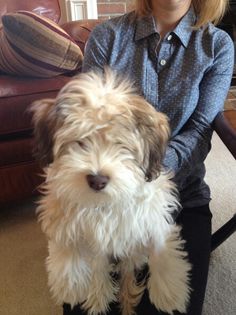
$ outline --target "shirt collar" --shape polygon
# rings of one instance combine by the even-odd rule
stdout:
[[[191,7],[187,13],[181,20],[177,26],[173,31],[172,33],[174,33],[180,40],[185,47],[187,47],[189,41],[193,30],[191,28],[194,24],[196,20],[196,16],[193,7]],[[145,17],[139,17],[137,20],[135,34],[134,38],[136,42],[137,41],[141,39],[145,38],[153,34],[158,33],[156,28],[155,21],[153,16],[147,16]]]
[[[157,33],[155,22],[153,16],[146,16],[144,17],[138,17],[137,19],[135,33],[134,39],[137,41],[145,38],[153,34]]]
[[[193,31],[193,29],[192,28],[195,23],[196,19],[196,16],[193,7],[191,7],[187,13],[182,19],[175,29],[174,28],[173,32],[180,40],[185,47],[187,47],[191,36]]]

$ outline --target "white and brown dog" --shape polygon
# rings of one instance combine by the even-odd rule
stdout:
[[[111,301],[119,301],[123,315],[135,314],[134,308],[140,300],[146,285],[148,289],[151,302],[160,310],[172,314],[174,310],[185,312],[190,293],[189,282],[190,265],[187,260],[180,234],[180,228],[173,223],[172,213],[178,206],[175,187],[171,179],[171,175],[163,171],[161,165],[169,135],[169,129],[167,119],[164,115],[158,112],[131,88],[129,82],[117,78],[109,70],[102,76],[92,73],[79,75],[70,81],[60,92],[55,100],[45,99],[33,105],[36,142],[41,159],[49,164],[45,169],[47,179],[43,185],[43,196],[38,207],[42,228],[49,240],[49,255],[47,261],[50,289],[58,303],[66,302],[72,305],[79,303],[92,315],[108,311]],[[137,283],[134,272],[141,269],[146,263],[149,268],[149,276],[147,282]],[[116,281],[110,274],[117,270],[121,275]]]

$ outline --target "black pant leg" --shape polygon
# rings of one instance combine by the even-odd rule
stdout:
[[[82,310],[80,306],[81,305],[77,305],[72,309],[70,305],[65,303],[63,306],[63,315],[87,315],[87,312]],[[114,303],[110,305],[110,310],[105,314],[108,315],[121,315],[120,309],[118,304],[116,303]],[[104,314],[99,314],[102,315],[106,315]]]
[[[212,215],[208,205],[196,208],[188,208],[183,210],[178,218],[178,223],[182,225],[182,233],[183,237],[186,241],[186,249],[189,255],[189,259],[192,265],[192,276],[191,285],[193,289],[191,296],[190,303],[187,315],[199,315],[202,313],[202,309],[204,300],[207,281],[211,248],[211,240],[212,228],[211,221]]]
[[[186,315],[200,315],[202,312],[208,273],[211,245],[211,219],[212,215],[208,205],[205,206],[192,208],[184,208],[179,215],[176,222],[182,226],[182,235],[186,242],[186,249],[188,253],[189,259],[192,265],[191,286],[193,290],[191,294],[190,303]],[[137,308],[137,315],[164,315],[165,313],[157,311],[153,305],[150,302],[148,295],[148,291],[146,290],[140,304]],[[175,312],[175,315],[180,314],[179,312]]]

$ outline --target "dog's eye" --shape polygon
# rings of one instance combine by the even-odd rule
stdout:
[[[86,144],[82,141],[77,141],[77,143],[81,149],[86,150],[87,148]]]

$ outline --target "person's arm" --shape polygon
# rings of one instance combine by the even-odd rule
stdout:
[[[199,88],[199,99],[198,104],[194,112],[179,134],[172,138],[169,144],[164,161],[164,166],[168,169],[174,170],[175,175],[175,180],[180,188],[183,181],[199,163],[204,161],[210,149],[210,144],[212,133],[211,124],[218,112],[222,110],[230,85],[232,76],[234,60],[234,48],[231,40],[227,35],[219,43],[215,50],[216,51],[214,62],[210,69],[205,73]]]
[[[92,31],[86,44],[84,58],[82,68],[82,72],[95,71],[102,72],[105,66],[107,66],[109,62],[109,57],[112,52],[112,45],[113,41],[112,39],[113,35],[111,30],[107,28],[105,24],[100,24]]]

